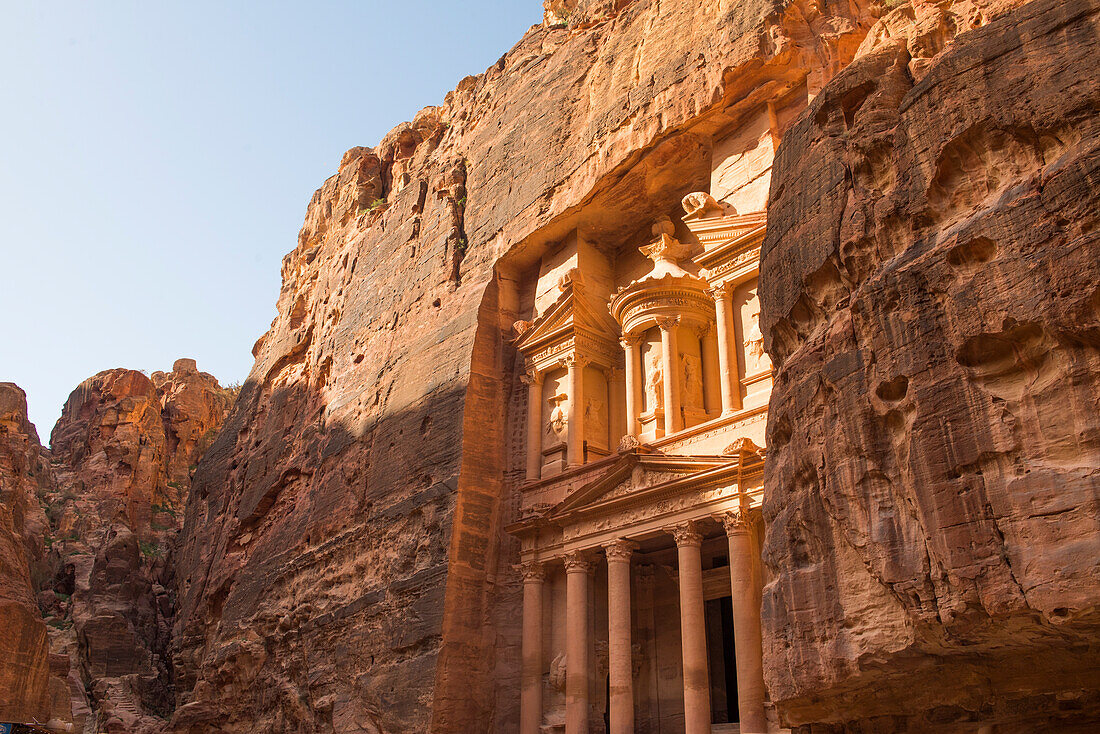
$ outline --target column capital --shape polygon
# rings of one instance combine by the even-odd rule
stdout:
[[[545,581],[546,577],[546,568],[544,563],[539,561],[525,561],[516,566],[520,573],[525,583],[540,583]]]
[[[733,535],[750,532],[751,527],[751,521],[748,512],[743,508],[739,507],[731,511],[723,513],[719,518],[725,529],[727,535]]]
[[[728,283],[724,283],[720,285],[714,285],[708,288],[707,287],[707,292],[715,302],[723,301],[730,293],[730,288]]]
[[[636,543],[625,539],[616,539],[605,544],[604,549],[608,562],[625,562],[629,563],[633,552],[638,547]]]
[[[564,356],[559,362],[568,370],[577,367],[582,368],[590,364],[591,360],[589,358],[576,353],[571,353]]]
[[[545,375],[536,369],[530,367],[521,378],[522,382],[527,385],[538,385],[543,383]]]
[[[656,317],[655,321],[656,321],[658,327],[663,331],[670,331],[674,328],[679,325],[681,320],[679,316],[673,316],[671,317]]]
[[[713,325],[709,322],[701,324],[697,324],[692,328],[698,339],[702,340],[706,338],[709,333],[713,330]]]
[[[620,339],[620,344],[624,349],[628,349],[638,345],[643,341],[644,334],[623,334]]]
[[[568,552],[563,558],[563,562],[567,573],[591,573],[594,568],[594,565],[587,552],[582,550],[576,550]]]
[[[702,536],[695,521],[687,521],[668,528],[668,533],[672,534],[678,547],[687,546],[697,546],[701,544]]]
[[[603,368],[603,370],[608,380],[616,380],[624,374],[624,369],[617,366]]]

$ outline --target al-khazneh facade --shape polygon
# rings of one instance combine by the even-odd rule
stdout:
[[[520,516],[507,530],[519,540],[523,586],[520,732],[669,732],[768,731],[768,706],[762,673],[760,606],[763,570],[760,561],[763,440],[772,369],[758,326],[757,272],[765,225],[766,184],[774,139],[765,125],[749,147],[713,161],[712,193],[688,192],[678,212],[657,212],[631,243],[611,249],[574,232],[516,275],[518,298],[531,301],[530,319],[515,323],[515,347],[524,369],[527,398],[515,411],[525,411],[525,475],[516,480]]]

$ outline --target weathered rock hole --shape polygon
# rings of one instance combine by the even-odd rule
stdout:
[[[364,360],[365,356],[364,354],[358,354],[354,357],[353,362],[355,364],[359,364]]]
[[[901,400],[907,394],[908,384],[908,378],[904,375],[900,375],[889,381],[881,382],[876,388],[876,394],[880,399],[890,402],[896,402]]]
[[[866,100],[874,89],[876,85],[872,82],[868,81],[848,91],[840,100],[840,105],[844,116],[846,127],[851,128],[854,123],[854,118],[856,113]]]
[[[422,419],[420,426],[420,431],[421,435],[426,435],[429,431],[432,425],[432,420],[431,416],[427,416]]]
[[[441,299],[439,298],[435,298],[432,303],[433,307],[438,308],[441,306]]]
[[[990,239],[983,237],[976,237],[968,242],[958,245],[949,251],[946,258],[948,263],[954,268],[972,268],[993,258],[996,252],[996,246]]]

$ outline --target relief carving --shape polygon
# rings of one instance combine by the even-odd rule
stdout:
[[[568,420],[566,412],[563,406],[569,398],[566,394],[562,393],[549,398],[548,402],[554,407],[550,410],[545,432],[550,441],[550,445],[565,441],[568,425]]]
[[[703,410],[704,406],[703,387],[700,358],[691,354],[681,354],[683,385],[683,406],[688,409]]]
[[[663,406],[663,370],[661,365],[661,361],[658,355],[655,354],[650,356],[650,362],[645,383],[646,391],[646,408],[651,411],[659,409]]]

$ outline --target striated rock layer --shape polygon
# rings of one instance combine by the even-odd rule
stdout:
[[[277,317],[254,348],[256,363],[227,424],[199,467],[189,499],[179,567],[180,607],[174,638],[178,696],[173,732],[284,732],[513,731],[517,728],[519,605],[515,547],[501,529],[513,517],[504,477],[523,475],[522,445],[507,428],[503,410],[518,382],[507,331],[520,316],[515,271],[536,262],[545,247],[574,230],[613,248],[709,180],[712,146],[751,112],[788,93],[804,102],[850,59],[873,21],[863,3],[576,0],[547,4],[547,18],[483,75],[465,78],[444,102],[392,131],[376,148],[353,148],[310,203],[296,249],[284,258]],[[778,126],[794,117],[780,109]],[[741,165],[757,165],[754,150]]]
[[[154,372],[151,376],[129,369],[106,370],[88,379],[72,392],[52,433],[50,464],[51,488],[41,497],[51,519],[46,538],[50,573],[38,602],[50,625],[52,664],[67,679],[71,702],[65,707],[76,731],[92,725],[97,731],[136,734],[159,731],[174,707],[169,647],[174,607],[174,578],[171,559],[192,472],[229,410],[234,395],[208,374],[199,372],[193,359],[179,359],[170,373]]]
[[[774,575],[763,597],[766,681],[783,720],[803,731],[971,731],[990,723],[999,731],[1094,731],[1100,714],[1100,238],[1096,227],[1100,188],[1100,4],[1038,0],[999,17],[942,12],[943,5],[901,9],[873,30],[857,60],[832,80],[787,134],[777,154],[760,278],[765,342],[778,371],[769,416],[764,560]]]
[[[0,722],[46,722],[50,717],[50,691],[49,646],[46,626],[39,614],[35,598],[32,567],[41,568],[42,539],[47,521],[37,498],[49,487],[48,473],[45,468],[37,433],[27,417],[26,395],[13,383],[0,383],[0,662]]]

